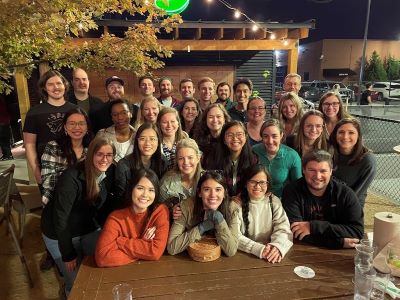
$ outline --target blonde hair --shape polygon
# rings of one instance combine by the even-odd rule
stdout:
[[[284,94],[283,94],[279,102],[279,110],[278,114],[279,120],[284,128],[288,120],[287,119],[283,114],[282,110],[284,102],[287,100],[291,100],[296,107],[297,111],[295,117],[294,116],[293,132],[297,132],[300,122],[301,119],[304,113],[303,109],[302,104],[297,94],[293,92],[289,92]]]
[[[200,90],[201,83],[202,84],[206,82],[209,82],[213,84],[215,88],[215,83],[213,79],[209,77],[202,77],[199,81],[197,85],[198,89]]]
[[[142,112],[146,103],[154,101],[157,105],[159,109],[159,113],[163,108],[164,107],[158,100],[158,99],[153,96],[151,96],[143,99],[141,103],[138,111],[136,120],[134,124],[135,131],[136,130],[145,122],[144,117]]]
[[[176,146],[176,159],[175,172],[180,173],[180,171],[178,165],[178,159],[177,155],[180,150],[185,148],[189,148],[194,150],[199,159],[199,161],[193,178],[196,185],[201,175],[202,169],[201,163],[201,159],[202,153],[198,145],[194,139],[188,138],[186,138],[179,141]],[[196,188],[195,185],[194,188]]]
[[[161,136],[161,141],[163,138],[163,133],[160,126],[161,120],[163,116],[169,113],[172,113],[175,117],[178,124],[178,128],[175,134],[175,142],[177,142],[183,139],[188,137],[187,133],[182,130],[181,122],[180,119],[178,111],[174,108],[169,107],[165,107],[159,112],[156,123],[160,134]]]

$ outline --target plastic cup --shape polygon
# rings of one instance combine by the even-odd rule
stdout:
[[[124,283],[122,283],[114,286],[112,291],[113,295],[113,300],[132,300],[133,298],[132,290],[132,286],[128,284]]]
[[[375,277],[375,270],[372,268],[368,267],[364,265],[356,265],[355,267],[354,286],[354,299],[369,299],[370,294]]]
[[[390,279],[390,270],[387,266],[385,269],[379,270],[375,269],[376,274],[372,284],[372,286],[370,294],[370,299],[373,300],[384,300],[385,298],[385,294],[387,285]]]

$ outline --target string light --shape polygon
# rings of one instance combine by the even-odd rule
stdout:
[[[283,41],[283,45],[286,46],[288,46],[289,42],[285,39]]]
[[[235,10],[234,15],[235,18],[238,19],[241,17],[241,12],[237,10]]]
[[[276,37],[275,33],[272,32],[270,36],[271,41],[272,40],[276,39]]]
[[[256,31],[260,28],[256,25],[258,24],[254,24],[252,27],[253,32],[254,31]]]

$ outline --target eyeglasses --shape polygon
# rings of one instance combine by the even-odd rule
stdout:
[[[263,111],[261,110],[266,110],[266,107],[262,106],[257,106],[259,107],[249,107],[248,110],[253,111],[257,111],[258,110]]]
[[[226,133],[225,136],[226,138],[231,139],[235,138],[240,139],[244,138],[245,137],[245,133],[243,132],[237,132],[235,133]]]
[[[258,185],[263,188],[267,186],[268,182],[269,181],[262,181],[248,180],[248,185],[249,183],[252,187],[256,187]]]
[[[324,126],[325,125],[319,124],[314,124],[316,125],[312,124],[307,124],[304,126],[306,129],[310,129],[309,130],[314,128],[318,129],[322,129]]]
[[[69,121],[71,122],[67,122],[66,125],[67,127],[72,128],[77,127],[77,126],[81,128],[87,126],[87,123],[84,121],[77,122]]]
[[[100,152],[96,152],[98,153],[95,153],[96,158],[103,160],[105,158],[109,161],[113,160],[114,155],[110,153],[106,154]]]
[[[128,115],[130,111],[126,110],[123,111],[114,113],[111,113],[111,116],[114,117],[122,116],[126,116]]]
[[[340,103],[338,102],[335,102],[331,103],[323,103],[322,105],[325,107],[330,107],[330,106],[334,107],[338,107]]]

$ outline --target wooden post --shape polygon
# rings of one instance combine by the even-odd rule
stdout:
[[[27,112],[29,111],[30,107],[30,102],[28,88],[27,80],[25,76],[22,71],[17,69],[15,76],[16,91],[17,91],[19,105],[21,118],[21,122],[22,128],[23,128]],[[29,182],[30,184],[36,182],[32,171],[28,163],[26,160],[28,173]]]
[[[297,73],[298,57],[298,48],[296,44],[296,47],[293,49],[288,50],[288,66],[287,73]]]

